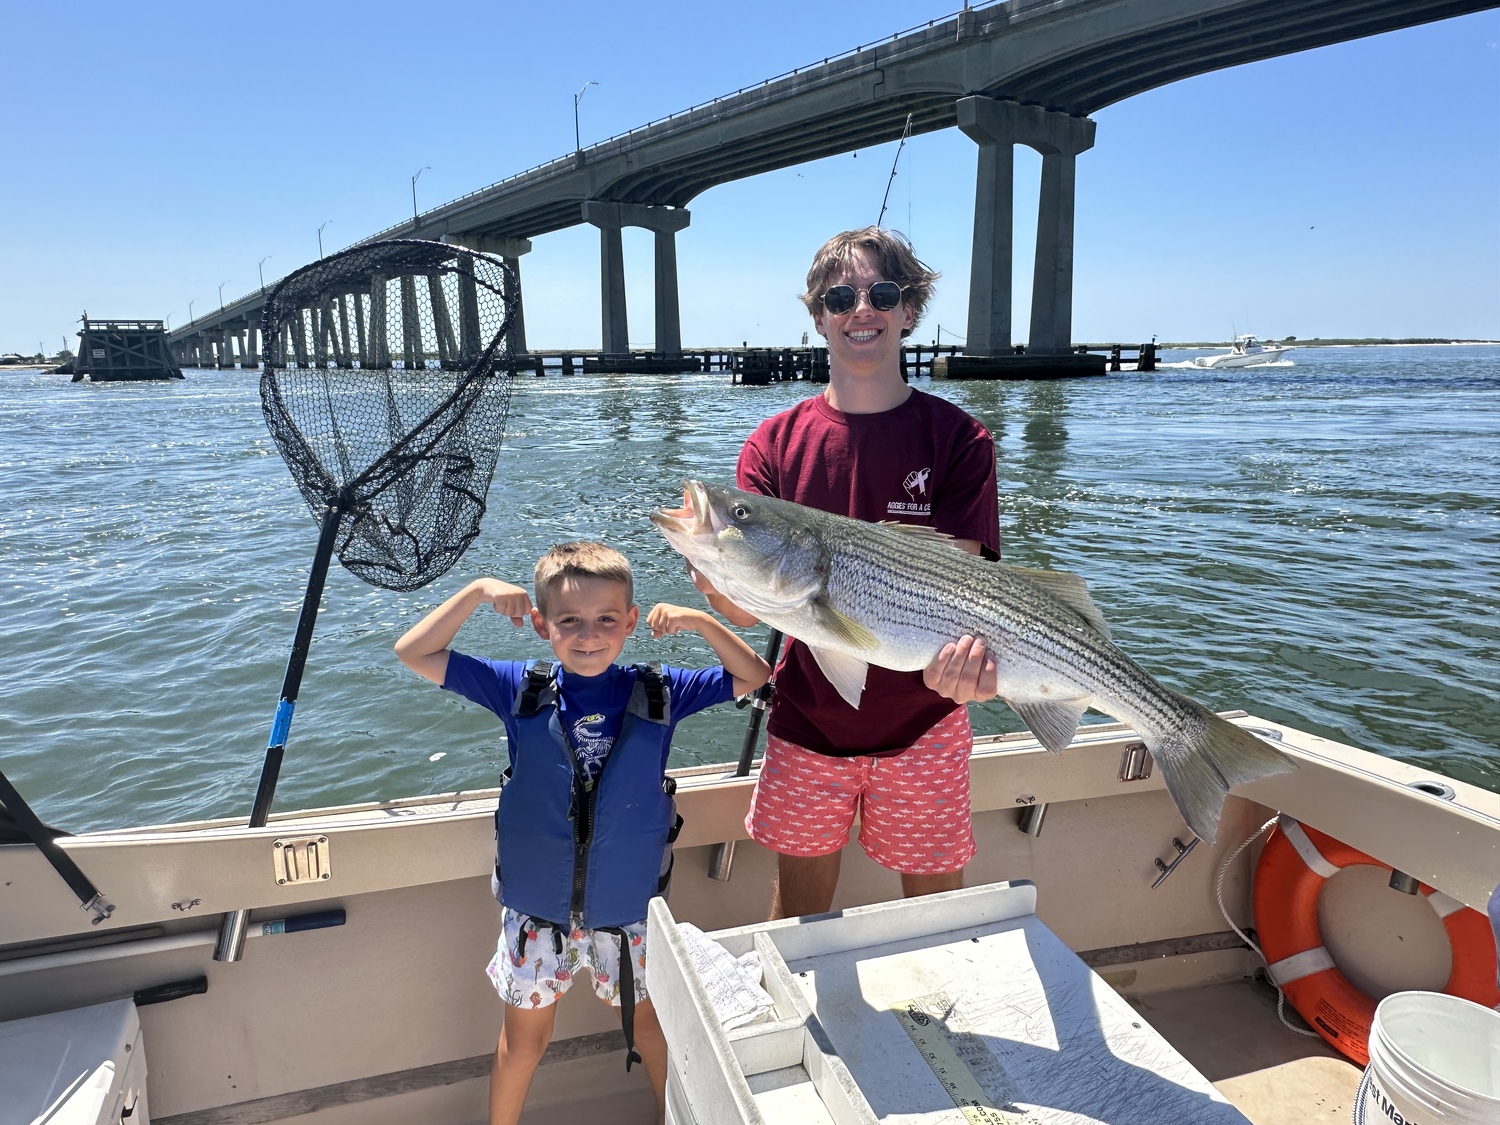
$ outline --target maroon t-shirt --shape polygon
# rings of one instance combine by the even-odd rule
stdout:
[[[820,394],[760,424],[740,453],[737,475],[740,488],[868,521],[893,521],[930,526],[955,538],[979,541],[987,557],[999,558],[999,521],[995,453],[991,435],[978,421],[948,401],[914,390],[902,405],[879,414],[847,414],[832,408]],[[903,673],[870,666],[860,710],[850,707],[827,680],[804,644],[793,640],[776,672],[776,686],[768,728],[770,733],[821,754],[842,757],[905,748],[959,705],[925,687],[920,672]]]

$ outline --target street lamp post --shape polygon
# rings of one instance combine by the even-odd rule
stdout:
[[[267,255],[260,260],[258,264],[258,269],[260,281],[260,291],[263,295],[265,289],[263,273],[263,266],[264,262],[274,255]]]
[[[170,325],[171,314],[169,312],[165,318],[165,325],[166,331],[171,332]]]
[[[590,80],[574,95],[575,121],[575,152],[581,151],[581,143],[579,131],[579,102],[589,86],[596,86],[600,84],[596,81]]]
[[[320,261],[323,257],[322,232],[326,226],[331,224],[332,220],[330,220],[319,226],[318,231],[319,255]]]
[[[195,299],[189,301],[190,323],[192,323],[195,319],[193,312],[193,307],[195,303]]]
[[[222,313],[224,310],[224,306],[222,294],[224,286],[229,283],[226,281],[219,284],[218,289],[221,311]]]
[[[414,225],[420,225],[420,222],[415,189],[416,183],[423,171],[430,170],[430,166],[426,166],[418,170],[411,178],[411,184]]]

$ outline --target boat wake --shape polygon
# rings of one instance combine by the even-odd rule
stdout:
[[[1291,368],[1297,366],[1292,360],[1275,360],[1261,363],[1237,365],[1233,368],[1224,368],[1220,370],[1236,370],[1274,368]],[[1191,370],[1202,371],[1215,369],[1196,364],[1191,360],[1186,361],[1160,362],[1156,365],[1158,370],[1170,369],[1177,370]]]

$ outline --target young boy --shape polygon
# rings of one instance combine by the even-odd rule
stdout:
[[[643,1061],[661,1113],[665,1106],[666,1045],[644,986],[646,903],[666,885],[677,821],[665,769],[674,725],[690,714],[757,689],[769,678],[770,667],[724,625],[700,610],[659,603],[647,617],[654,638],[690,630],[701,635],[724,663],[702,671],[614,664],[638,620],[630,564],[619,552],[592,541],[555,545],[535,565],[535,605],[521,588],[490,578],[477,579],[425,617],[396,643],[397,657],[416,673],[495,712],[506,728],[510,761],[497,812],[497,897],[503,906],[500,945],[487,971],[507,1005],[491,1077],[490,1125],[518,1122],[536,1066],[551,1039],[557,999],[586,967],[601,1000],[621,1008],[629,1062]],[[448,649],[464,620],[486,602],[519,627],[526,617],[552,649],[556,661],[488,661]]]

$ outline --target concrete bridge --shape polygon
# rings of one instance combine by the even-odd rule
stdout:
[[[979,146],[967,350],[973,356],[1011,352],[1013,145],[1030,145],[1043,156],[1028,352],[1059,354],[1071,346],[1074,183],[1077,157],[1093,145],[1096,126],[1087,114],[1141,92],[1201,73],[1495,7],[1500,0],[1008,0],[952,16],[818,62],[614,137],[483,188],[367,238],[417,237],[444,240],[502,256],[516,269],[536,236],[585,222],[600,229],[603,353],[628,352],[621,228],[635,225],[655,232],[656,352],[681,352],[675,238],[690,222],[689,202],[717,184],[895,140],[911,114],[913,134],[957,126]],[[183,365],[216,366],[257,363],[257,329],[263,298],[257,291],[170,334]],[[524,352],[524,325],[513,341]]]

